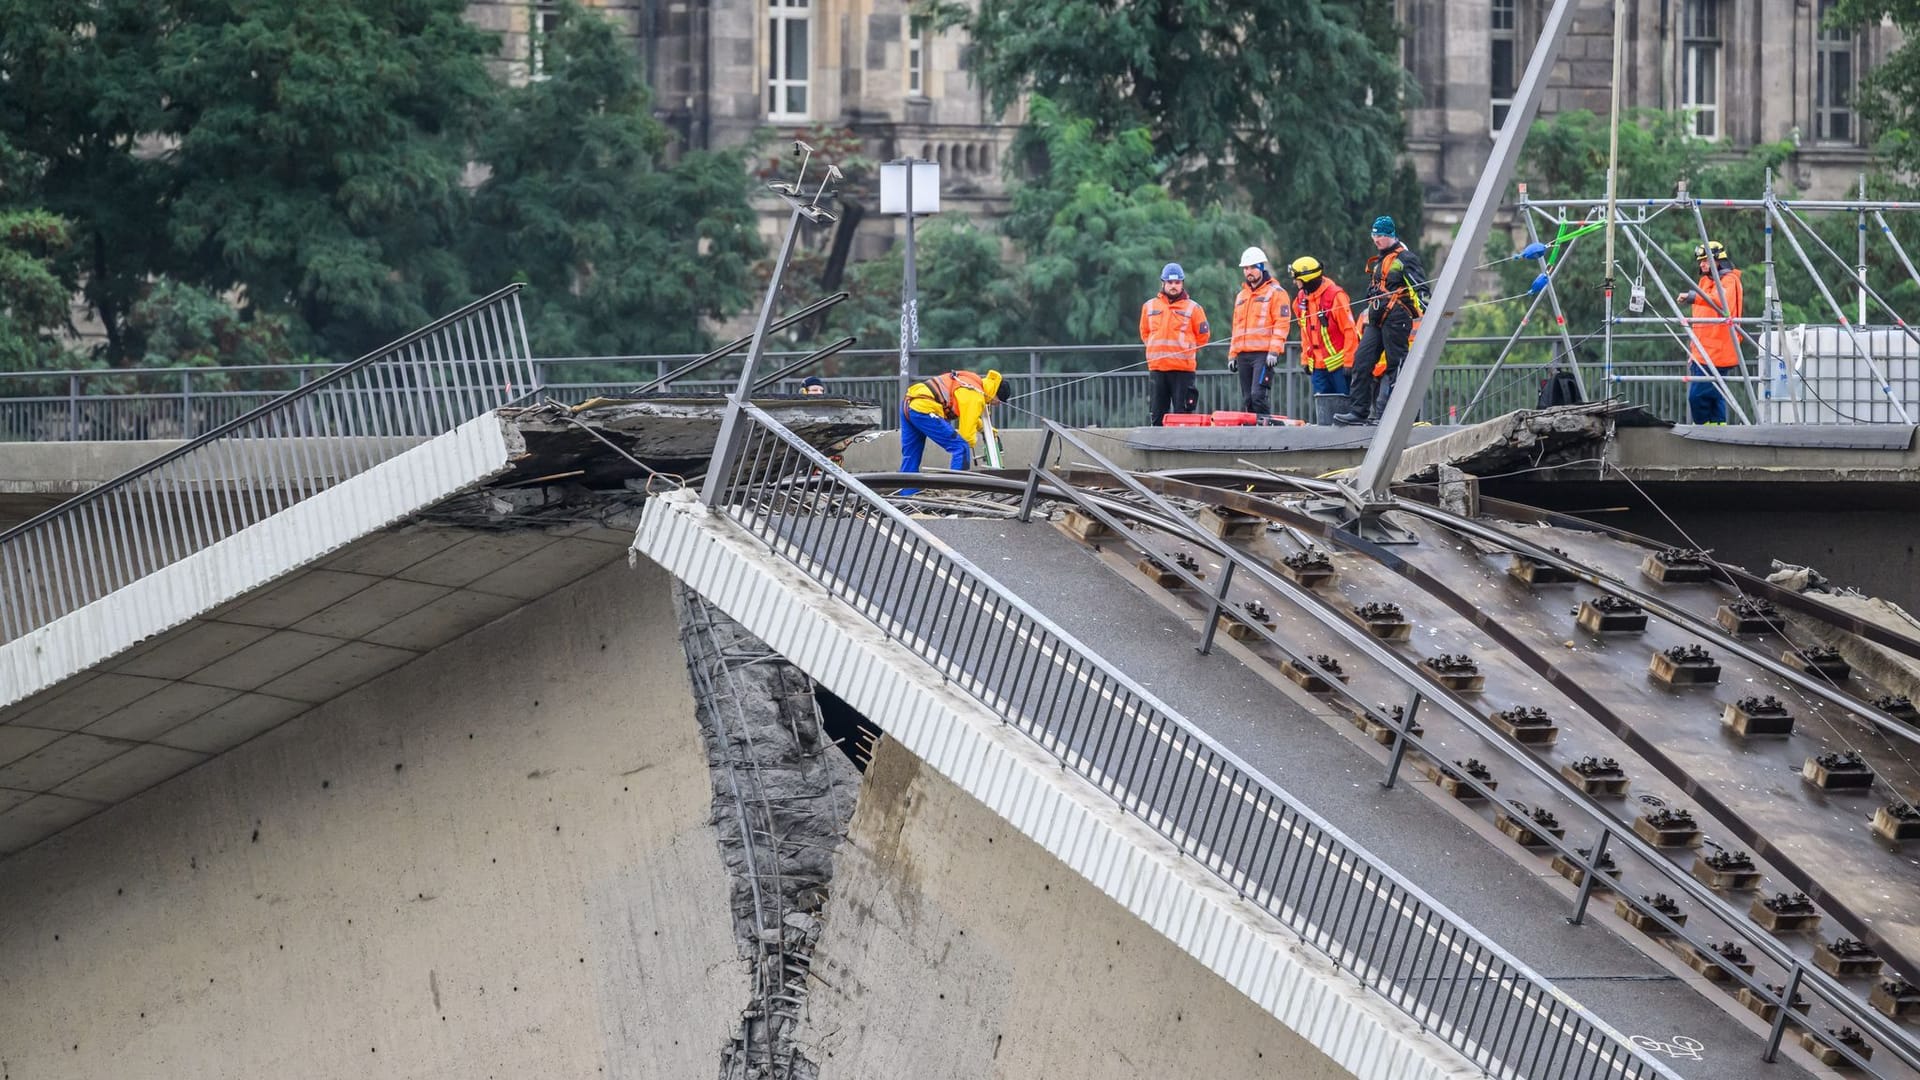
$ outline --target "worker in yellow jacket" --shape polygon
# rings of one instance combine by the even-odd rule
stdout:
[[[1003,377],[997,370],[990,370],[983,375],[967,371],[954,371],[932,376],[909,385],[901,419],[901,472],[918,473],[928,439],[949,452],[951,468],[962,471],[969,467],[972,445],[978,436],[987,407],[997,400]]]

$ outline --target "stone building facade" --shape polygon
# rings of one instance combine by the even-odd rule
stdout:
[[[693,147],[736,145],[764,127],[783,133],[816,125],[851,128],[877,160],[912,154],[942,162],[944,195],[953,210],[990,217],[1003,208],[1002,164],[1018,116],[995,118],[969,74],[969,46],[958,31],[935,35],[910,16],[907,0],[583,0],[624,22],[651,77],[659,115]],[[1799,144],[1788,178],[1808,195],[1845,192],[1867,160],[1866,138],[1851,102],[1858,77],[1899,43],[1891,28],[1858,35],[1822,31],[1820,21],[1836,0],[1626,0],[1631,28],[1623,89],[1625,105],[1690,110],[1697,133],[1742,147],[1788,138]],[[1410,116],[1410,151],[1427,196],[1429,226],[1438,240],[1463,208],[1536,39],[1549,0],[1398,0],[1406,36],[1402,56],[1422,95]],[[1606,114],[1611,66],[1612,0],[1582,0],[1541,112],[1580,108]],[[511,77],[538,77],[540,29],[555,17],[550,0],[473,0],[473,21],[504,33],[503,58]]]
[[[869,158],[882,161],[911,155],[941,163],[943,208],[991,218],[1004,210],[1003,159],[1020,117],[993,118],[984,93],[968,76],[968,45],[960,32],[936,34],[910,16],[906,0],[579,0],[620,20],[631,34],[654,89],[656,112],[691,148],[737,146],[765,128],[783,137],[816,126],[849,129],[859,137]],[[555,18],[554,5],[546,0],[476,0],[468,6],[470,20],[503,33],[503,55],[509,78],[538,77],[540,30]],[[862,233],[878,234],[887,219],[869,220]]]
[[[1688,110],[1697,135],[1727,140],[1734,149],[1789,139],[1799,147],[1788,167],[1788,180],[1807,194],[1834,195],[1850,190],[1868,159],[1867,143],[1853,100],[1859,76],[1899,45],[1898,31],[1883,27],[1864,34],[1826,32],[1820,23],[1836,0],[1625,0],[1629,28],[1622,94],[1623,106]],[[1401,19],[1408,29],[1402,57],[1424,97],[1410,114],[1410,149],[1431,206],[1442,216],[1463,206],[1485,161],[1548,9],[1548,0],[1400,0]],[[1586,109],[1604,117],[1610,107],[1613,0],[1582,0],[1542,103],[1543,118],[1561,110]]]

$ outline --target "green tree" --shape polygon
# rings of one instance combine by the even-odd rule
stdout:
[[[964,25],[975,46],[975,75],[1002,112],[1029,92],[1053,99],[1069,114],[1087,118],[1100,138],[1144,128],[1158,157],[1176,165],[1164,179],[1180,197],[1200,206],[1223,201],[1253,207],[1273,230],[1241,242],[1260,242],[1277,258],[1312,253],[1330,266],[1359,266],[1370,252],[1366,227],[1378,213],[1394,214],[1406,236],[1418,236],[1420,198],[1411,170],[1404,162],[1404,109],[1415,91],[1399,60],[1392,0],[1140,0],[982,0],[976,10],[951,0],[924,0],[946,25]]]
[[[742,152],[688,152],[671,164],[665,160],[670,134],[651,116],[646,85],[633,52],[606,19],[568,3],[543,51],[543,78],[505,92],[504,106],[477,144],[477,155],[491,173],[476,193],[464,255],[481,281],[527,280],[541,286],[526,295],[530,334],[550,356],[697,351],[711,343],[702,321],[735,314],[749,307],[752,284],[746,268],[762,249],[747,192],[747,170]]]
[[[1135,340],[1140,306],[1158,289],[1158,274],[1166,262],[1180,262],[1188,274],[1188,287],[1214,320],[1216,334],[1227,334],[1233,295],[1242,286],[1236,262],[1249,237],[1271,236],[1271,226],[1252,214],[1215,205],[1196,211],[1167,190],[1167,166],[1145,128],[1133,128],[1108,138],[1087,118],[1074,117],[1045,97],[1034,97],[1024,139],[1049,167],[1013,184],[1011,210],[1001,229],[1017,257],[1008,260],[999,239],[964,222],[943,220],[921,230],[917,255],[923,346],[986,346],[1009,343],[1051,345],[1101,344]],[[861,334],[863,346],[878,340],[898,343],[899,250],[856,268],[850,285],[855,297],[831,325]],[[1086,357],[1069,357],[1059,363],[1086,364]]]
[[[156,91],[167,104],[158,130],[175,143],[168,153],[166,232],[187,267],[181,278],[222,291],[238,290],[245,309],[291,316],[322,352],[342,357],[376,347],[468,297],[474,287],[454,248],[465,225],[467,195],[462,183],[472,136],[497,91],[485,65],[498,40],[463,20],[463,0],[304,0],[300,3],[262,3],[255,0],[172,0],[175,17],[160,43]]]
[[[44,367],[60,352],[53,336],[67,323],[69,290],[54,271],[50,258],[65,249],[69,241],[67,224],[56,216],[39,210],[17,211],[0,210],[0,371],[26,371]]]
[[[0,189],[0,207],[14,212],[40,208],[68,223],[69,237],[48,265],[70,294],[77,289],[106,332],[106,354],[116,362],[127,358],[121,327],[145,279],[168,268],[169,244],[162,225],[166,168],[143,137],[157,129],[163,100],[155,77],[162,22],[158,5],[122,0],[0,0],[0,140],[34,168],[15,168]]]

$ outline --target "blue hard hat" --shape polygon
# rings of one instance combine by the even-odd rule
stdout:
[[[1177,263],[1170,262],[1164,266],[1161,275],[1161,280],[1166,281],[1171,280],[1184,281],[1185,277],[1182,267]]]

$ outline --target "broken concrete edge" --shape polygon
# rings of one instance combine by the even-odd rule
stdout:
[[[712,807],[717,847],[730,882],[731,916],[740,957],[752,966],[754,999],[745,1005],[732,1040],[722,1049],[721,1080],[749,1080],[766,1060],[785,1062],[791,1080],[814,1080],[818,1064],[802,1055],[796,1040],[836,852],[850,824],[862,779],[850,760],[833,747],[812,704],[812,681],[744,628],[676,580],[674,600],[713,792]]]
[[[1891,691],[1912,701],[1920,701],[1920,662],[1833,624],[1790,610],[1785,616],[1789,624],[1834,650],[1856,671]],[[1775,571],[1766,580],[1798,592],[1816,595],[1820,602],[1867,623],[1872,623],[1906,636],[1920,638],[1920,622],[1898,605],[1878,598],[1826,592],[1814,587],[1820,576],[1805,568]]]
[[[506,471],[523,446],[511,424],[489,413],[414,447],[118,589],[108,595],[0,647],[0,708],[12,705],[272,581],[311,564],[361,538]]]
[[[975,701],[944,683],[925,663],[831,597],[824,589],[687,492],[649,500],[630,557],[647,556],[675,574],[864,715],[885,717],[888,734],[1355,1076],[1399,1080],[1480,1076],[1483,1071],[1406,1014],[1368,991],[1292,931],[1182,854],[1172,844]],[[1555,999],[1572,1001],[1555,987]]]
[[[1505,471],[1515,466],[1540,467],[1555,465],[1557,459],[1608,439],[1613,431],[1612,413],[1619,411],[1617,406],[1605,402],[1538,410],[1525,410],[1506,414],[1404,450],[1395,473],[1395,482],[1431,482],[1444,465],[1476,476]]]

